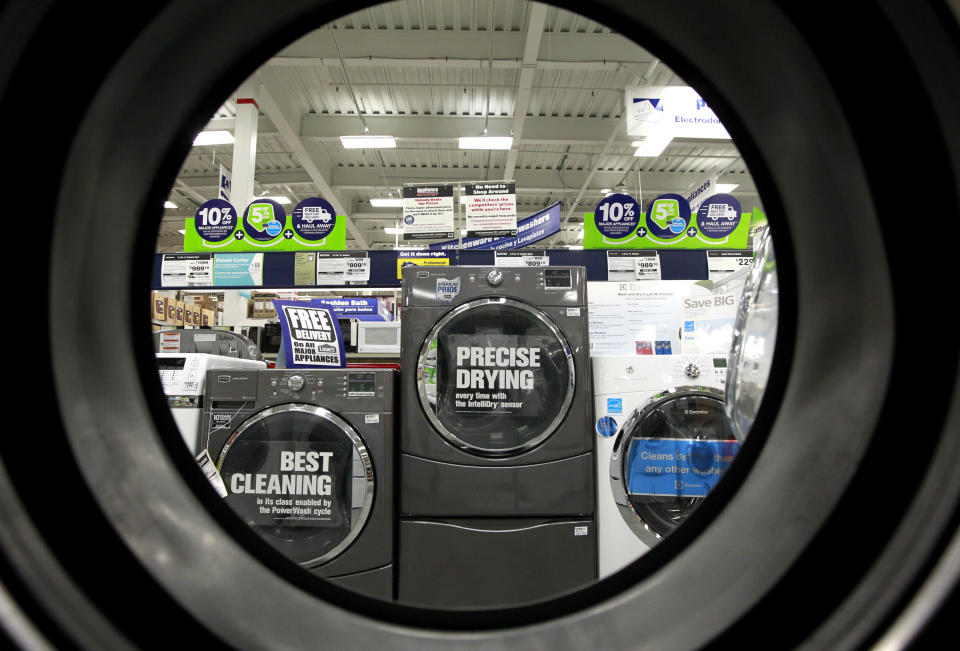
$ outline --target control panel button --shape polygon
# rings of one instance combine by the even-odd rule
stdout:
[[[501,285],[504,279],[503,274],[500,270],[495,269],[490,271],[487,275],[487,281],[489,285],[495,287]]]
[[[701,370],[698,364],[690,363],[686,365],[684,371],[685,375],[689,378],[694,379],[698,378],[701,374]]]
[[[305,383],[303,376],[297,375],[292,375],[287,381],[287,385],[290,390],[295,391],[300,391],[303,387]]]

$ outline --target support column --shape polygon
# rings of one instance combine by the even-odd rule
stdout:
[[[255,161],[256,157],[259,110],[259,104],[253,89],[244,87],[238,92],[236,112],[235,140],[233,152],[231,202],[241,215],[247,206],[254,198]]]

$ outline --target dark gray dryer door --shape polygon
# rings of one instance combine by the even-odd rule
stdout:
[[[740,446],[732,431],[724,410],[723,394],[717,390],[705,387],[682,387],[652,397],[643,407],[634,411],[617,434],[610,463],[611,488],[621,515],[634,533],[649,545],[654,545],[680,525],[703,500],[732,461]]]
[[[560,330],[543,312],[523,302],[505,298],[488,298],[468,302],[450,311],[432,328],[423,342],[418,360],[417,381],[421,406],[436,431],[450,444],[470,454],[487,457],[516,455],[536,447],[549,438],[566,416],[573,398],[575,386],[575,366],[570,346]]]
[[[240,517],[270,544],[293,561],[309,568],[323,564],[344,552],[360,533],[369,515],[373,502],[375,486],[374,470],[366,445],[353,427],[338,415],[321,407],[303,404],[286,404],[261,411],[248,420],[231,436],[220,455],[217,465],[228,492],[226,501]]]

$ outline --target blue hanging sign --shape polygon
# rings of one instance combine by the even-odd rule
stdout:
[[[319,305],[320,301],[303,302],[299,301],[273,300],[281,326],[282,336],[282,348],[285,353],[285,368],[325,368],[346,366],[346,356],[342,335],[336,313],[327,306]]]
[[[503,250],[519,248],[533,244],[560,231],[560,221],[561,203],[558,202],[517,223],[517,235],[513,237],[493,238],[466,238],[462,240],[450,240],[429,245],[431,250],[468,250],[472,249],[481,250]]]

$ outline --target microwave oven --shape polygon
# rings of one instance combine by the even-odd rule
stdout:
[[[368,321],[362,321],[358,323],[357,338],[357,352],[362,353],[400,353],[400,329],[401,323],[397,321],[382,322]]]

